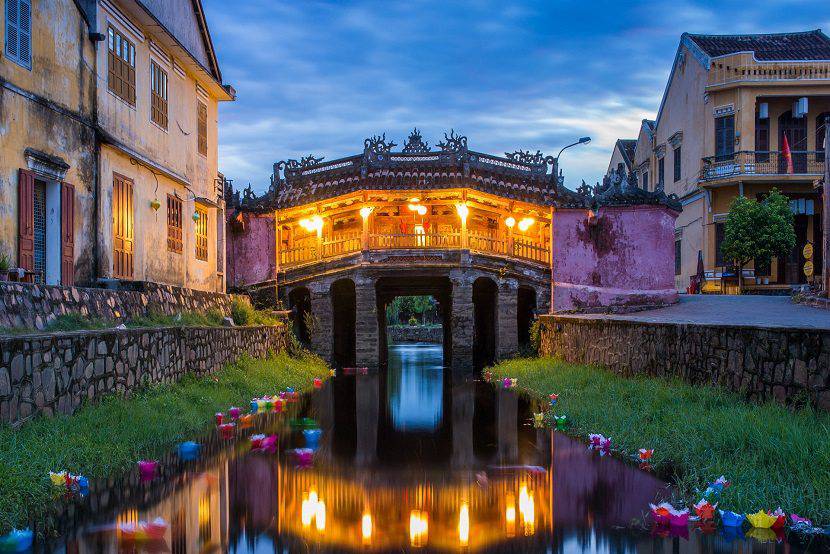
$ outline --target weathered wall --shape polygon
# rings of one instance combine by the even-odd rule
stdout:
[[[156,383],[172,383],[189,373],[200,375],[210,374],[245,354],[259,358],[287,347],[287,325],[273,327],[164,328],[73,332],[69,333],[0,338],[0,423],[18,423],[34,415],[71,414],[83,404],[111,393],[129,393],[136,387]]]
[[[159,313],[171,315],[185,311],[192,312],[204,312],[216,309],[225,315],[229,314],[233,298],[247,299],[243,296],[228,295],[144,282],[138,291],[116,291],[94,288],[66,287],[4,282],[0,282],[0,327],[40,329],[60,315],[77,314],[116,322],[151,313]]]
[[[642,374],[663,377],[679,377],[691,383],[719,385],[742,393],[754,400],[774,399],[785,404],[808,400],[825,410],[830,410],[830,330],[773,328],[742,326],[651,323],[608,318],[592,319],[569,316],[543,315],[541,354],[560,358],[569,362],[601,365],[621,375]]]
[[[616,308],[621,309],[669,304],[678,301],[674,285],[674,227],[677,213],[662,206],[641,205],[629,207],[602,207],[593,219],[589,218],[589,211],[579,209],[558,209],[554,211],[552,238],[552,307],[554,312]]]
[[[0,54],[0,256],[8,256],[12,266],[18,265],[18,169],[29,169],[24,152],[29,147],[61,159],[70,166],[63,180],[75,186],[75,243],[74,247],[76,283],[89,282],[93,276],[95,145],[92,121],[95,89],[95,64],[93,43],[87,39],[88,28],[72,0],[42,0],[32,4],[32,70],[24,68]],[[0,25],[0,44],[4,44],[6,25]],[[59,256],[60,252],[47,252],[47,256]]]
[[[422,326],[387,326],[387,338],[390,343],[416,343],[420,342],[429,343],[437,343],[439,344],[443,342],[443,330],[441,326],[434,326],[430,327]]]
[[[237,222],[232,219],[237,215],[229,212],[228,220],[233,222],[227,226],[226,237],[227,283],[229,287],[241,287],[263,282],[274,279],[276,267],[276,240],[273,214],[256,214],[244,211],[240,216],[241,222]]]

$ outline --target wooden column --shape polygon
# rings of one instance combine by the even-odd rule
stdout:
[[[366,217],[362,217],[362,237],[361,235],[362,249],[364,251],[368,251],[370,247],[369,241],[370,239],[370,218],[372,217],[371,213]]]
[[[822,279],[824,283],[824,290],[826,295],[830,296],[830,254],[830,226],[830,117],[825,118],[825,139],[824,143],[825,149],[825,166],[822,199],[822,218],[823,224],[822,228],[824,253],[823,258]]]

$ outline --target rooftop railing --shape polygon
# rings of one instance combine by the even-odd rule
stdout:
[[[830,61],[768,62],[758,62],[753,58],[751,53],[743,53],[713,60],[709,71],[708,86],[718,86],[741,82],[758,82],[773,83],[777,81],[818,81],[825,80],[830,81]]]
[[[824,151],[791,151],[792,172],[786,158],[781,152],[773,151],[739,151],[729,155],[703,158],[700,176],[701,181],[712,181],[739,176],[802,175],[821,175],[824,171]]]

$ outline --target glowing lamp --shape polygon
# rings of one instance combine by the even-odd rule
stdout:
[[[410,514],[410,542],[413,547],[421,547],[426,544],[428,533],[428,518],[427,513],[417,510],[412,510]]]
[[[304,218],[299,221],[300,226],[304,228],[305,230],[310,232],[315,231],[319,231],[323,226],[323,219],[319,216],[315,215],[310,218]]]
[[[374,208],[373,206],[363,206],[359,211],[359,212],[361,216],[364,220],[368,218],[371,214],[373,212]]]
[[[371,542],[372,532],[372,516],[367,512],[363,514],[361,521],[361,531],[363,543],[367,544]]]
[[[458,523],[459,541],[462,546],[467,546],[469,542],[470,522],[468,503],[463,503],[459,513],[459,525]]]
[[[518,222],[518,227],[520,231],[525,232],[535,223],[535,219],[531,217],[527,217],[522,219]]]
[[[326,512],[325,503],[322,501],[318,501],[316,505],[315,514],[315,525],[317,530],[321,532],[325,530],[326,522]]]
[[[427,210],[427,207],[423,205],[418,205],[415,210],[418,214],[422,216],[426,214]]]
[[[462,221],[466,221],[469,214],[469,210],[468,206],[464,203],[456,204],[456,209],[458,214]]]
[[[512,229],[515,226],[516,222],[515,218],[511,216],[510,216],[505,219],[505,224],[508,228]]]

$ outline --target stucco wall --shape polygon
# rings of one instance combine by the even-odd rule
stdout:
[[[240,230],[230,225],[226,232],[226,255],[227,281],[229,287],[241,287],[270,280],[275,277],[276,261],[276,241],[273,214],[267,214],[259,215],[251,213],[242,213],[244,229]],[[234,218],[234,214],[229,214],[228,219]]]
[[[42,0],[34,4],[32,14],[32,71],[24,68],[0,54],[0,255],[6,254],[14,267],[18,262],[18,169],[28,169],[25,150],[31,148],[62,159],[70,166],[63,180],[75,186],[75,244],[74,249],[76,282],[83,283],[92,279],[94,270],[93,255],[94,222],[95,144],[92,124],[95,84],[93,45],[87,38],[87,27],[72,0]],[[6,25],[0,25],[0,44],[4,43]],[[59,256],[60,252],[47,252],[47,256]],[[4,9],[5,3],[0,1],[0,9]]]
[[[830,410],[830,330],[753,327],[749,326],[684,324],[676,323],[650,323],[605,317],[596,319],[553,315],[542,317],[542,354],[559,358],[572,363],[600,365],[626,376],[642,374],[663,377],[677,377],[692,383],[720,385],[742,393],[754,400],[775,400],[785,403],[809,401],[823,410]]]
[[[71,414],[85,402],[94,401],[105,395],[116,393],[128,394],[136,388],[156,383],[173,383],[190,373],[200,376],[212,373],[245,354],[261,358],[271,351],[279,351],[287,348],[288,326],[281,325],[273,327],[205,328],[169,328],[75,332],[56,335],[33,335],[0,339],[0,423],[14,424],[36,415]]]
[[[677,302],[677,294],[674,288],[674,229],[676,213],[662,206],[637,206],[633,207],[601,207],[592,223],[586,210],[568,209],[557,209],[553,215],[552,311],[588,310],[612,307],[624,309],[647,305],[659,305]]]

